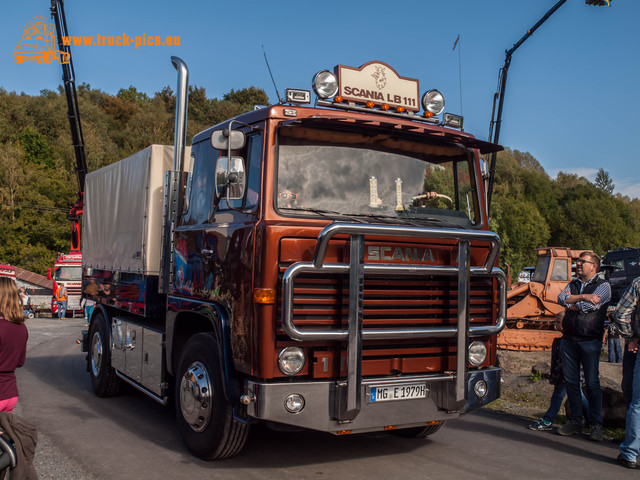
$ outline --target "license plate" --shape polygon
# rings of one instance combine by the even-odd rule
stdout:
[[[375,386],[371,386],[369,392],[368,401],[371,403],[390,401],[414,399],[427,398],[427,391],[426,384],[421,384],[395,385]]]

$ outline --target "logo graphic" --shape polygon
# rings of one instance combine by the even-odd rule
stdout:
[[[36,61],[41,64],[49,64],[55,59],[61,64],[68,64],[70,60],[70,54],[57,49],[55,30],[52,24],[46,20],[42,17],[35,17],[34,20],[26,23],[22,37],[15,48],[13,57],[15,62],[20,64],[26,61]]]
[[[379,90],[382,90],[386,85],[387,81],[386,77],[385,68],[381,66],[375,66],[375,71],[371,76],[375,79],[376,85]]]

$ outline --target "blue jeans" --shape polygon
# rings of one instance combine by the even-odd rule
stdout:
[[[602,393],[599,378],[599,359],[603,341],[597,340],[590,340],[577,342],[564,337],[561,346],[562,363],[570,409],[570,420],[582,424],[581,407],[580,365],[582,365],[584,372],[587,395],[589,406],[589,425],[602,425]]]
[[[622,378],[621,387],[628,407],[631,402],[633,395],[633,379],[637,354],[629,351],[626,346],[623,353],[622,372]]]
[[[543,418],[543,419],[551,424],[559,412],[566,395],[566,385],[564,381],[562,381],[555,385],[550,402],[549,407]],[[581,412],[586,415],[588,411],[589,407],[587,399],[581,391],[582,408]]]
[[[58,318],[65,318],[66,314],[67,306],[67,301],[57,301],[58,311]]]
[[[88,305],[84,307],[85,316],[88,322],[90,321],[91,316],[94,309],[95,305]]]
[[[619,337],[614,337],[608,336],[608,359],[609,363],[618,363],[622,362],[622,354],[621,341]]]
[[[634,463],[640,454],[640,355],[637,355],[633,375],[633,391],[632,400],[626,415],[625,439],[620,445],[620,454],[626,459]]]

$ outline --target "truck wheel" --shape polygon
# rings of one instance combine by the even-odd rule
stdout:
[[[443,426],[445,422],[442,422],[437,424],[432,425],[428,425],[424,427],[416,427],[396,430],[392,431],[394,435],[406,438],[425,438],[435,433]]]
[[[111,365],[111,354],[109,346],[106,322],[102,313],[97,313],[94,320],[91,324],[89,331],[90,347],[87,359],[93,390],[98,397],[104,397],[113,396],[119,393],[121,382]]]
[[[239,453],[247,440],[249,425],[234,419],[231,403],[225,399],[218,352],[219,348],[214,336],[209,333],[200,333],[192,337],[186,344],[180,360],[175,383],[175,395],[176,415],[182,436],[189,450],[195,455],[206,460],[214,460],[228,458]]]

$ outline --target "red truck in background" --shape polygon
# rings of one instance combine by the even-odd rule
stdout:
[[[71,316],[84,312],[80,305],[82,290],[82,253],[78,252],[73,252],[68,254],[59,253],[53,268],[48,270],[48,278],[54,281],[53,295],[51,301],[51,309],[54,316],[56,316],[58,308],[55,297],[56,285],[62,285],[66,288],[68,297],[67,304],[67,313]]]
[[[5,264],[0,264],[0,276],[5,277],[12,278],[15,282],[16,278],[16,272],[15,267]]]
[[[445,423],[500,397],[500,368],[496,366],[496,343],[506,317],[506,276],[496,267],[501,240],[488,229],[486,174],[480,154],[502,149],[462,131],[462,117],[443,112],[445,98],[434,89],[420,97],[419,80],[403,77],[383,62],[370,62],[358,68],[343,66],[319,72],[313,80],[317,103],[311,106],[311,90],[287,89],[284,103],[254,110],[211,127],[193,137],[190,151],[185,145],[188,72],[184,61],[171,57],[178,74],[175,148],[154,145],[128,158],[87,175],[83,223],[83,281],[97,303],[82,343],[93,388],[97,396],[115,395],[124,381],[165,405],[173,397],[179,427],[186,445],[197,456],[209,460],[231,457],[243,449],[251,423],[283,424],[343,435],[382,430],[408,437],[424,437],[434,433]]]

